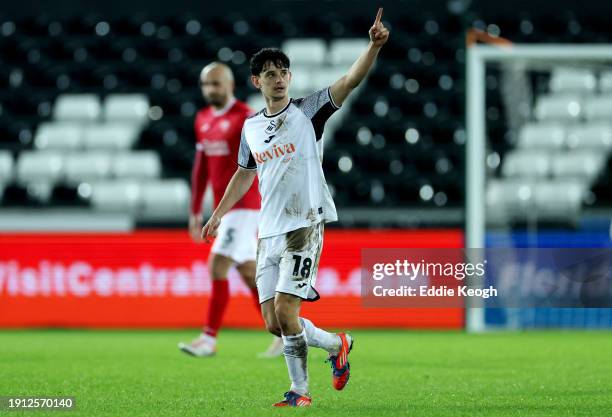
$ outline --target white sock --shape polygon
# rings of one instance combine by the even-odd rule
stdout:
[[[307,361],[308,347],[306,333],[304,330],[300,334],[294,335],[283,335],[282,338],[284,345],[284,355],[286,362],[291,383],[291,387],[290,390],[302,395],[308,394],[308,380]]]
[[[316,327],[310,320],[300,317],[301,322],[307,339],[308,345],[324,349],[333,355],[337,354],[339,351],[342,343],[340,337],[336,334],[328,332]]]

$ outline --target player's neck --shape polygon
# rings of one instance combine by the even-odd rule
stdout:
[[[266,114],[269,115],[273,115],[279,112],[285,108],[291,99],[287,96],[282,99],[277,101],[275,101],[269,98],[265,97],[266,103]]]
[[[232,107],[236,100],[233,96],[230,96],[222,106],[218,107],[213,105],[212,108],[215,115],[219,115],[223,114]]]

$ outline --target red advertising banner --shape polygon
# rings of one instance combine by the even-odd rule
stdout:
[[[193,243],[185,231],[140,231],[131,233],[0,234],[0,327],[189,327],[202,325],[210,292],[210,281],[206,262],[210,245]],[[317,281],[317,287],[322,299],[314,303],[304,303],[303,314],[324,327],[350,328],[361,327],[458,328],[463,327],[463,310],[459,308],[364,308],[361,299],[361,248],[463,248],[463,232],[457,230],[396,231],[327,230]],[[262,327],[263,323],[250,298],[249,291],[233,268],[229,275],[232,298],[224,324],[229,327]]]

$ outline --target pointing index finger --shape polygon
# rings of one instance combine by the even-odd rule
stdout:
[[[374,24],[375,25],[379,24],[383,13],[383,9],[381,6],[378,10]]]

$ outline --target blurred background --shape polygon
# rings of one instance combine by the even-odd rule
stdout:
[[[466,81],[466,33],[471,28],[521,44],[605,44],[611,41],[612,29],[607,21],[612,5],[605,2],[573,3],[536,0],[498,4],[484,1],[382,1],[378,2],[228,1],[220,4],[179,0],[160,3],[111,0],[12,3],[3,5],[0,19],[0,326],[191,326],[200,323],[209,288],[205,261],[208,248],[190,243],[186,231],[190,191],[189,179],[194,155],[193,117],[204,104],[197,80],[202,67],[215,59],[229,64],[236,76],[236,96],[258,110],[263,106],[260,94],[249,84],[248,58],[261,47],[280,46],[292,60],[294,98],[331,84],[345,72],[367,43],[367,32],[380,5],[392,34],[367,80],[328,124],[323,166],[339,212],[339,222],[330,226],[319,283],[330,301],[319,309],[321,325],[462,328],[465,324],[463,309],[397,310],[398,315],[362,309],[359,300],[359,259],[361,247],[465,247],[466,203],[466,143],[471,139],[466,129],[466,98],[471,88]],[[610,247],[612,159],[612,54],[609,59],[568,61],[546,60],[514,60],[490,63],[479,80],[485,91],[486,144],[482,150],[485,188],[479,192],[484,205],[485,246]],[[609,309],[515,310],[510,321],[505,311],[493,310],[486,315],[487,326],[518,327],[612,327],[612,314]],[[255,326],[260,324],[235,273],[231,289],[238,299],[229,310],[228,325]],[[338,317],[339,306],[351,307]]]

